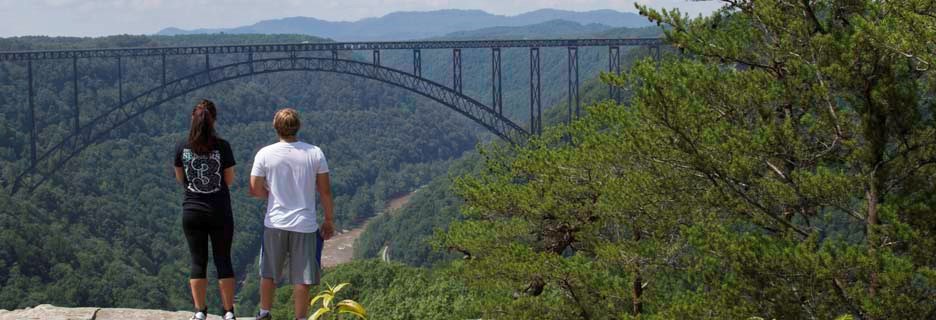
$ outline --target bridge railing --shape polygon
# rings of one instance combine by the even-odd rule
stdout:
[[[659,38],[627,38],[625,39],[554,39],[532,40],[471,40],[449,41],[407,41],[385,42],[340,42],[273,44],[230,45],[141,48],[113,48],[66,50],[56,50],[0,52],[0,62],[9,61],[16,61],[85,58],[102,58],[185,55],[267,53],[327,51],[399,50],[432,49],[506,48],[583,47],[658,46],[663,45],[663,40]]]

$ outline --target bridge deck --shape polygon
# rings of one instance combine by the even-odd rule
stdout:
[[[131,57],[209,54],[280,53],[361,50],[390,50],[500,48],[563,47],[658,46],[664,44],[661,38],[625,38],[623,39],[553,39],[531,40],[474,40],[452,41],[405,41],[383,42],[340,42],[228,45],[176,47],[129,48],[84,49],[68,50],[24,51],[12,51],[0,52],[0,62],[84,58]]]

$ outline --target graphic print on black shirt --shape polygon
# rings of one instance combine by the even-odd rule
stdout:
[[[187,190],[196,193],[214,193],[220,191],[222,178],[221,159],[221,155],[219,150],[213,150],[207,155],[198,155],[190,149],[186,148],[182,152],[182,160],[185,173]]]
[[[187,143],[183,142],[177,145],[175,155],[174,165],[183,169],[184,177],[184,185],[186,197],[186,204],[192,204],[196,202],[209,207],[214,207],[213,203],[218,195],[227,195],[227,186],[223,180],[223,171],[235,165],[233,153],[227,141],[219,139],[215,147],[207,154],[196,154]]]

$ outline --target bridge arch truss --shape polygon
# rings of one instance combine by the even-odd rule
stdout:
[[[542,129],[542,110],[540,95],[540,76],[539,49],[545,47],[568,47],[569,99],[569,120],[579,113],[578,80],[578,47],[609,47],[609,72],[620,72],[620,46],[645,46],[655,50],[658,59],[663,41],[655,38],[639,39],[503,40],[490,41],[432,41],[321,43],[149,48],[94,49],[86,50],[0,52],[0,62],[26,62],[28,97],[28,115],[30,122],[30,150],[29,167],[18,174],[9,187],[12,194],[22,190],[33,191],[72,158],[88,147],[108,138],[110,132],[136,117],[170,100],[211,85],[253,75],[293,71],[320,72],[354,75],[400,87],[433,100],[467,117],[506,141],[520,144],[529,134],[538,134]],[[71,60],[73,69],[74,113],[72,133],[39,154],[37,146],[36,110],[33,71],[33,64],[44,60]],[[87,59],[118,59],[119,103],[83,125],[78,121],[78,58]],[[530,52],[530,123],[528,131],[503,115],[503,108],[500,52],[502,48],[528,48]],[[486,105],[462,93],[461,49],[491,48],[491,105]],[[162,84],[127,99],[123,99],[123,75],[121,59],[131,57],[147,57],[161,56]],[[450,87],[422,77],[421,49],[452,49],[452,82]],[[172,80],[166,78],[166,56],[205,55],[205,69]],[[413,71],[409,72],[380,66],[380,50],[413,50]],[[211,66],[211,55],[244,54],[248,60],[215,66]],[[339,58],[339,52],[368,50],[373,52],[373,61],[367,62]],[[297,56],[303,52],[323,52],[331,52],[331,58]],[[286,57],[254,59],[255,54],[286,53]],[[619,88],[611,87],[611,98],[620,98]]]

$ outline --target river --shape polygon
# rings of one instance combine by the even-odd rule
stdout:
[[[354,245],[355,240],[361,235],[368,225],[376,216],[369,219],[359,227],[340,234],[335,235],[333,238],[325,242],[322,258],[322,265],[326,268],[332,267],[349,262],[353,259]],[[386,207],[377,216],[400,209],[409,202],[415,191],[392,199],[388,203]]]

